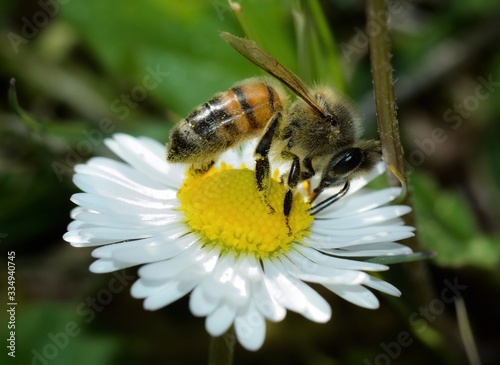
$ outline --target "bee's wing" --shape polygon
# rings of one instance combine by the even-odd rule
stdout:
[[[280,63],[272,56],[267,53],[254,42],[246,39],[237,37],[227,32],[223,32],[219,35],[228,43],[240,53],[260,68],[267,72],[282,82],[320,114],[324,116],[325,114],[321,107],[310,95],[308,87],[293,73]]]

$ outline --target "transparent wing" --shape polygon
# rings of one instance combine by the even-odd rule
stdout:
[[[266,52],[253,41],[238,37],[226,32],[222,32],[220,35],[225,41],[253,63],[279,80],[287,86],[321,115],[325,116],[325,114],[320,106],[309,93],[309,89],[296,75],[281,64],[272,56]]]

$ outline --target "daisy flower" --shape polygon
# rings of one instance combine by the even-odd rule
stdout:
[[[362,258],[409,254],[412,250],[396,241],[412,236],[413,228],[404,225],[400,217],[410,211],[408,206],[386,205],[398,196],[400,188],[391,188],[375,191],[362,189],[369,181],[383,172],[383,163],[379,164],[369,175],[351,182],[351,186],[346,196],[322,210],[311,208],[303,192],[296,191],[288,227],[278,209],[272,215],[255,188],[253,149],[252,144],[226,152],[207,174],[195,177],[186,173],[186,166],[166,163],[164,145],[148,138],[118,134],[104,142],[123,162],[101,157],[92,158],[85,164],[75,166],[74,182],[83,192],[72,195],[72,201],[79,206],[71,211],[72,220],[63,239],[77,247],[99,246],[91,254],[98,259],[89,268],[94,273],[106,273],[141,264],[139,278],[131,288],[132,297],[144,298],[144,307],[149,310],[159,309],[190,293],[189,306],[193,315],[206,317],[205,326],[211,336],[220,336],[233,325],[238,340],[247,350],[258,350],[265,339],[266,320],[277,322],[283,320],[287,310],[294,311],[315,322],[327,322],[332,311],[326,300],[304,282],[320,284],[344,299],[358,306],[374,309],[380,304],[370,288],[398,297],[401,292],[390,284],[367,273],[388,270],[386,265],[358,260]],[[286,188],[279,182],[280,171],[276,170],[270,188],[268,199],[271,206],[282,207]],[[327,190],[319,197],[326,199],[334,193]]]

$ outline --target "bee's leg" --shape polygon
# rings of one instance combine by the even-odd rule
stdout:
[[[269,203],[267,199],[270,184],[271,174],[269,159],[268,157],[273,138],[278,129],[282,114],[278,111],[272,118],[268,124],[265,131],[256,148],[254,155],[256,162],[256,180],[258,191],[261,196],[262,200],[270,210],[270,213],[274,213],[274,208]]]
[[[315,175],[315,171],[312,165],[312,159],[309,157],[307,157],[303,159],[302,164],[306,169],[306,171],[301,171],[300,176],[300,181],[303,182],[303,187],[308,195],[312,194],[311,193],[310,186],[310,182],[306,180],[308,180]]]
[[[262,159],[256,159],[256,175],[257,185],[258,191],[264,204],[268,207],[270,215],[271,213],[272,215],[275,211],[273,207],[269,203],[267,199],[269,189],[270,179],[270,166],[268,158],[264,158]]]
[[[199,176],[203,175],[210,170],[215,163],[215,161],[213,160],[209,162],[209,163],[202,166],[198,167],[191,166],[189,172],[195,176]]]
[[[295,189],[299,181],[300,174],[300,162],[299,157],[289,152],[283,152],[288,156],[292,156],[293,161],[290,170],[288,177],[287,184],[288,188],[285,194],[284,202],[283,211],[285,218],[287,227],[289,231],[288,235],[291,236],[292,232],[291,228],[289,224],[289,218],[291,211],[293,203],[293,189]]]
[[[300,181],[308,180],[309,179],[315,175],[315,171],[312,165],[312,161],[310,157],[306,157],[303,161],[303,166],[308,170],[306,171],[301,172],[300,177]]]

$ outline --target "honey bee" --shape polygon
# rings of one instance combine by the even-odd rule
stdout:
[[[282,178],[287,189],[283,204],[283,211],[289,231],[288,220],[291,211],[294,191],[298,184],[310,179],[319,172],[321,176],[318,186],[310,192],[308,200],[312,203],[325,188],[343,186],[340,191],[312,208],[317,213],[344,195],[349,190],[349,180],[368,172],[381,158],[380,142],[373,140],[360,141],[360,117],[353,105],[331,87],[323,86],[307,87],[298,77],[252,41],[223,32],[221,37],[245,57],[275,78],[263,77],[251,78],[241,81],[225,92],[217,94],[210,100],[197,108],[177,124],[171,133],[168,145],[167,160],[174,163],[188,163],[193,171],[202,174],[207,171],[224,151],[246,140],[256,137],[260,138],[254,153],[256,186],[264,202],[272,214],[275,210],[267,201],[271,172],[269,158],[270,154],[291,164],[288,175]],[[274,79],[279,80],[299,97],[291,104],[283,86]]]

